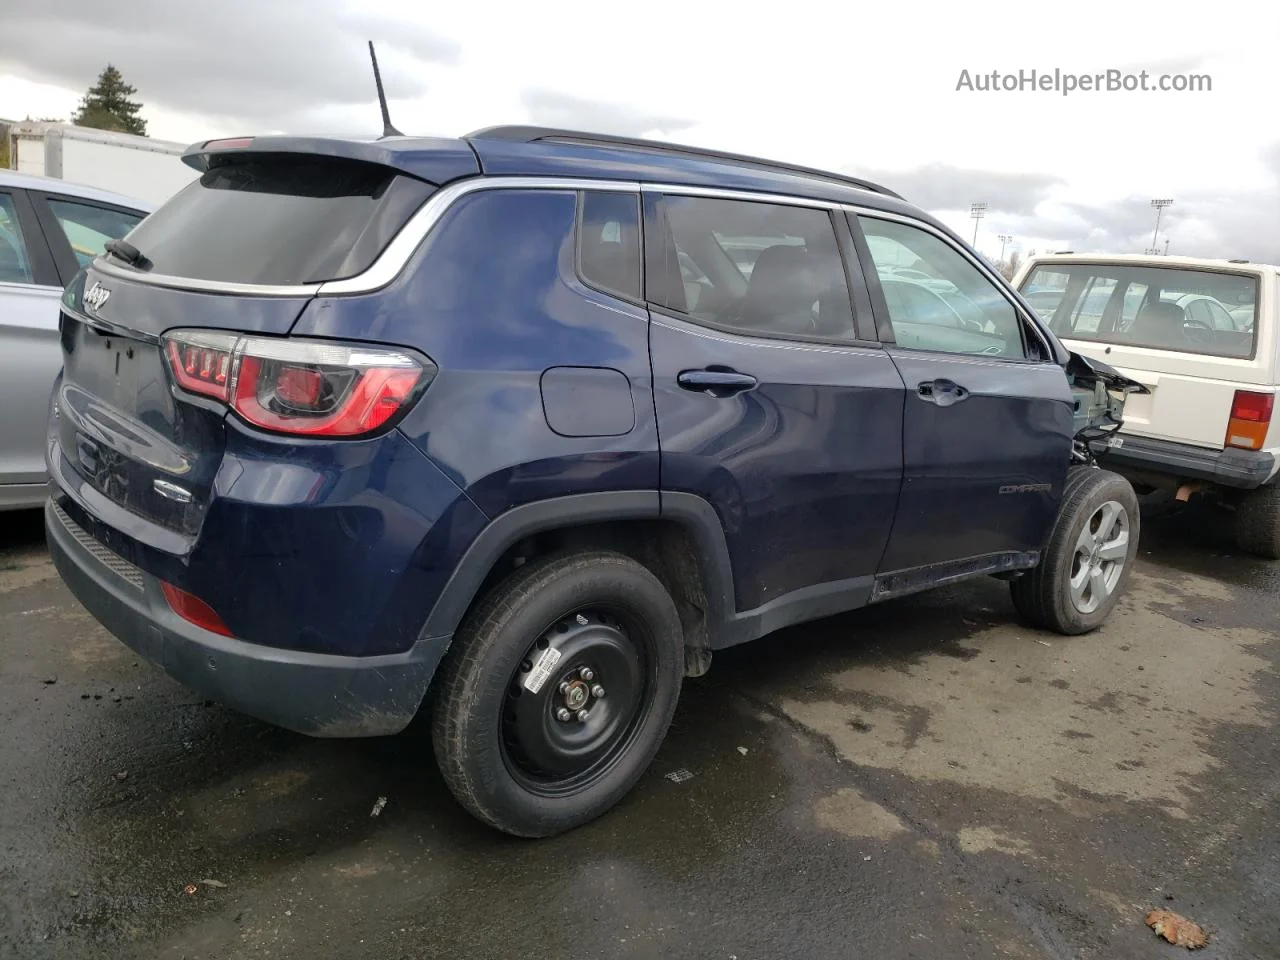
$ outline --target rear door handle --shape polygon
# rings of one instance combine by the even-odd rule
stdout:
[[[947,407],[967,399],[970,394],[966,388],[947,379],[938,379],[933,381],[925,381],[918,384],[917,396],[926,401],[941,407]]]
[[[716,398],[724,398],[756,387],[759,383],[755,377],[728,369],[707,368],[707,369],[681,371],[677,376],[677,384],[684,389],[697,392],[704,392]]]

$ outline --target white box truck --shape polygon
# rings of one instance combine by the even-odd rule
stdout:
[[[199,174],[180,160],[186,144],[59,123],[26,121],[13,124],[9,129],[11,166],[19,172],[62,179],[161,204]]]

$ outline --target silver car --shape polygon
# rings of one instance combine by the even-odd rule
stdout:
[[[90,187],[0,169],[0,429],[0,510],[40,506],[46,495],[44,444],[49,398],[61,361],[58,327],[59,299],[63,288],[81,268],[99,254],[108,240],[121,238],[152,210],[151,205]]]

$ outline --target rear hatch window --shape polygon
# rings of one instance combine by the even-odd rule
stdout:
[[[1256,276],[1214,271],[1141,265],[1044,263],[1036,266],[1023,281],[1020,291],[1060,338],[1095,341],[1213,356],[1252,358],[1255,349],[1258,285]]]
[[[214,156],[212,167],[143,222],[127,239],[151,262],[147,272],[208,281],[271,285],[296,285],[352,277],[368,267],[435,188],[427,183],[375,164],[321,156],[234,154]]]

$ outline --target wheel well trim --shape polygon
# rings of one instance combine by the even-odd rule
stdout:
[[[734,614],[734,594],[728,547],[718,514],[709,502],[695,494],[663,492],[652,490],[625,490],[576,494],[536,501],[513,507],[490,521],[467,548],[433,606],[419,637],[424,640],[454,635],[492,569],[509,548],[526,537],[555,530],[614,521],[641,520],[671,520],[680,525],[694,537],[708,606],[706,617],[713,648]]]

